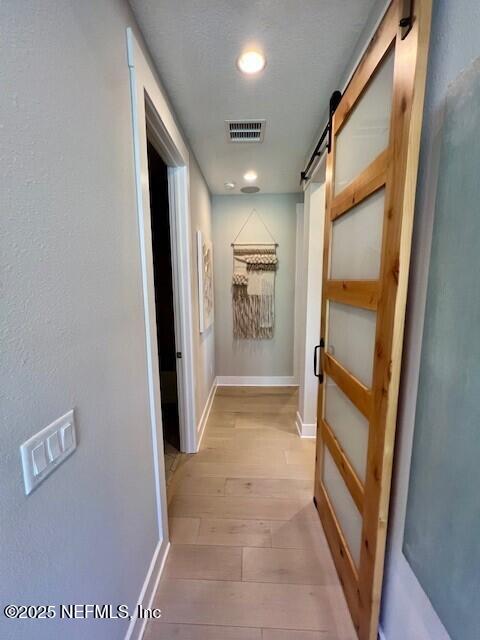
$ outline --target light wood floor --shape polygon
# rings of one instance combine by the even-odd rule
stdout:
[[[296,393],[295,388],[238,388],[224,387],[218,389],[207,426],[201,451],[187,459],[176,472],[170,487],[169,506],[171,547],[155,603],[162,611],[162,620],[149,622],[144,640],[355,640],[355,634],[325,538],[312,501],[314,458],[314,440],[300,440],[295,427]]]

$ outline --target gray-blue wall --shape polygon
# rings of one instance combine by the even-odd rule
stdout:
[[[443,373],[448,372],[450,380],[457,378],[456,388],[445,388],[442,393],[452,401],[465,381],[453,351],[465,354],[470,351],[463,346],[470,342],[472,355],[476,338],[465,325],[478,311],[478,287],[469,292],[470,297],[477,297],[477,312],[463,289],[468,268],[478,271],[474,250],[470,260],[459,264],[465,257],[464,252],[475,240],[480,251],[480,242],[473,226],[478,218],[478,205],[472,211],[472,190],[478,180],[478,128],[472,129],[470,149],[458,150],[454,159],[446,150],[448,160],[456,163],[457,178],[447,188],[445,173],[450,171],[441,157],[445,130],[445,103],[449,87],[480,54],[480,4],[475,0],[435,0],[434,5],[416,208],[416,215],[396,448],[396,460],[382,614],[382,626],[387,640],[442,640],[449,637],[441,621],[447,626],[453,638],[472,638],[472,623],[479,629],[478,606],[473,608],[471,586],[462,555],[468,526],[479,531],[473,519],[474,494],[470,493],[470,505],[466,506],[464,494],[470,492],[474,477],[468,469],[470,458],[468,447],[462,451],[453,448],[449,440],[453,431],[466,442],[468,436],[471,450],[478,424],[474,420],[471,402],[468,423],[447,422],[448,412],[434,403],[427,408],[428,401],[442,402],[440,390],[444,382],[438,379],[438,358],[444,360]],[[429,294],[423,346],[422,342],[432,237],[434,233],[431,273],[432,282]],[[455,326],[444,321],[449,312],[457,312],[455,332],[444,330]],[[407,506],[407,498],[413,442],[411,497]],[[455,293],[447,287],[456,273],[458,280]],[[465,225],[470,231],[461,238],[457,225]],[[409,513],[405,543],[408,561],[404,553],[405,515]],[[464,618],[461,608],[470,604],[469,620]],[[422,370],[418,406],[417,397],[422,349]],[[432,308],[440,321],[436,327],[432,326]],[[452,520],[460,517],[461,527],[452,526]],[[452,586],[456,602],[448,602],[447,594],[453,595]],[[462,296],[466,296],[459,309],[454,309]],[[463,193],[459,181],[469,194]],[[478,603],[478,579],[476,597]]]
[[[442,142],[425,320],[404,542],[404,553],[454,640],[477,640],[480,629],[480,466],[480,342],[477,335],[480,322],[480,291],[478,277],[480,270],[480,183],[478,176],[480,159],[480,59],[450,87],[442,131]]]

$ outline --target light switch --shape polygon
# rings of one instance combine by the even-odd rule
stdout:
[[[36,476],[43,472],[47,466],[47,462],[44,443],[42,442],[32,449],[31,454],[34,475]]]
[[[72,410],[34,435],[20,446],[20,450],[26,495],[30,494],[36,486],[42,482],[65,460],[76,450],[76,439],[74,413]]]
[[[73,443],[73,428],[72,424],[68,423],[61,428],[60,433],[61,440],[62,444],[62,449],[64,452],[72,447]]]
[[[60,444],[58,434],[58,432],[55,432],[49,436],[46,441],[47,443],[47,448],[49,460],[50,462],[54,462],[61,454]]]

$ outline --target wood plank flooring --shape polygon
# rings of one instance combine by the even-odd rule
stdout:
[[[144,640],[355,640],[355,633],[322,528],[312,502],[315,446],[314,441],[300,439],[294,426],[297,401],[296,388],[219,387],[214,400],[201,451],[188,459],[177,469],[169,487],[169,506],[171,547],[154,605],[162,609],[162,618],[147,624]]]

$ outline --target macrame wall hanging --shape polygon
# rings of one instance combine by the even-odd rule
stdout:
[[[274,331],[275,309],[275,276],[278,265],[277,250],[278,245],[267,226],[254,208],[247,218],[231,245],[233,249],[232,304],[233,308],[233,330],[234,338],[241,339],[272,339]],[[240,243],[236,241],[249,222],[253,215],[257,215],[273,241],[269,243]]]

